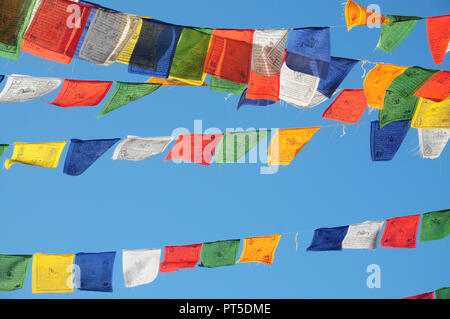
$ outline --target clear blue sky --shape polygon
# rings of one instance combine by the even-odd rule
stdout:
[[[370,121],[377,119],[377,112],[366,111],[359,122],[346,128],[347,134],[341,138],[342,127],[323,127],[287,168],[282,166],[276,175],[260,175],[260,164],[213,165],[206,167],[194,164],[177,164],[163,161],[167,153],[139,162],[111,160],[112,148],[80,177],[74,177],[62,174],[67,145],[56,170],[16,164],[8,171],[0,168],[1,219],[0,252],[5,254],[64,253],[117,251],[113,282],[114,293],[80,292],[65,294],[31,294],[31,271],[24,288],[14,292],[0,292],[0,298],[399,298],[449,286],[449,239],[418,244],[416,249],[379,248],[375,251],[351,250],[328,252],[305,252],[312,239],[312,232],[299,233],[299,251],[295,250],[294,234],[282,236],[273,266],[251,263],[213,269],[196,268],[160,274],[153,283],[135,288],[124,288],[121,249],[152,248],[288,232],[343,225],[450,208],[450,149],[446,148],[438,160],[424,160],[418,154],[417,130],[411,128],[393,162],[372,162],[370,158],[369,133]],[[52,101],[57,92],[34,101],[1,105],[2,120],[0,143],[68,141],[71,137],[80,139],[170,135],[173,129],[181,127],[193,130],[194,120],[203,120],[203,128],[286,128],[338,124],[320,117],[330,101],[310,110],[299,110],[289,105],[277,103],[269,108],[244,107],[236,112],[237,95],[225,101],[226,94],[212,92],[206,87],[170,87],[160,89],[151,95],[98,119],[96,115],[101,107],[63,109],[46,103]],[[342,0],[286,1],[251,0],[205,1],[141,1],[97,0],[99,4],[125,12],[144,15],[170,22],[187,25],[236,28],[271,28],[345,25]],[[346,28],[332,28],[332,55],[449,70],[450,56],[439,66],[434,65],[427,42],[426,25],[424,20],[419,22],[405,41],[390,54],[375,49],[381,30],[362,27],[347,32]],[[98,80],[146,81],[145,77],[128,74],[126,66],[120,64],[104,67],[74,59],[71,65],[64,65],[23,53],[18,61],[0,59],[0,73]],[[448,0],[420,1],[393,1],[381,0],[376,2],[385,14],[432,16],[450,13]],[[366,266],[377,263],[381,268],[381,289],[366,288]],[[340,88],[362,88],[362,70],[358,63]],[[12,146],[0,162],[12,155]],[[360,1],[365,6],[372,2]]]

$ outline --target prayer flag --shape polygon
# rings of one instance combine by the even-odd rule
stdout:
[[[113,83],[109,81],[95,81],[73,80],[65,79],[62,86],[61,90],[58,95],[55,99],[51,104],[63,107],[88,106],[93,106],[97,105],[101,102],[108,92]]]
[[[127,64],[128,65],[139,38],[142,29],[143,23],[143,19],[140,17],[136,17],[138,18],[137,22],[137,26],[133,34],[133,30],[130,30],[128,37],[131,36],[131,37],[124,49],[120,53],[116,61],[120,63]]]
[[[164,250],[164,260],[160,263],[159,270],[161,272],[170,272],[185,268],[195,268],[195,267],[200,259],[200,255],[202,247],[202,244],[192,244],[194,245],[176,246],[166,246]]]
[[[361,117],[365,110],[367,106],[367,101],[363,89],[344,89],[325,111],[322,117],[328,119],[330,119],[347,123],[354,123],[358,121]]]
[[[433,58],[435,64],[442,64],[444,58],[449,46],[450,42],[450,15],[443,15],[445,16],[428,17],[426,20],[428,39],[429,46],[432,54]]]
[[[418,129],[418,136],[421,155],[424,158],[433,159],[438,158],[445,147],[450,137],[450,129]]]
[[[352,29],[354,26],[369,25],[376,25],[391,22],[387,18],[379,13],[369,9],[359,4],[350,0],[346,2],[345,11],[345,17],[348,30]]]
[[[309,251],[317,251],[338,250],[342,250],[342,243],[348,231],[349,226],[340,226],[342,227],[324,228],[320,228],[315,230],[311,245],[306,249]]]
[[[32,274],[32,293],[56,293],[73,292],[73,272],[74,254],[67,254],[57,255],[37,253],[33,255]]]
[[[4,165],[6,169],[9,169],[13,164],[18,163],[29,165],[53,168],[57,167],[63,149],[67,142],[34,143],[14,142],[14,149],[12,158],[5,161]]]
[[[401,298],[404,299],[435,299],[434,292],[426,292],[428,293],[423,293],[418,295],[407,297]]]
[[[280,239],[282,234],[276,234],[272,235],[259,237],[252,237],[244,239],[244,247],[240,258],[238,262],[240,263],[249,262],[257,262],[266,264],[271,265],[273,264],[274,255]]]
[[[169,136],[157,137],[148,137],[128,136],[127,138],[118,144],[114,152],[112,159],[115,160],[119,159],[124,160],[140,161],[163,152],[172,141],[173,141],[174,137]]]
[[[246,88],[246,84],[243,84],[235,82],[225,80],[214,76],[210,76],[210,80],[209,85],[211,91],[228,93],[232,93],[237,95],[241,95]]]
[[[0,95],[0,102],[19,102],[26,101],[38,98],[43,96],[51,92],[59,87],[63,81],[62,79],[54,78],[50,78],[34,77],[23,75],[9,75],[6,83]]]
[[[332,57],[329,65],[328,72],[326,78],[321,78],[321,79],[318,85],[318,91],[329,98],[333,95],[336,90],[348,74],[351,71],[355,64],[359,62],[358,60],[336,57]]]
[[[173,78],[164,79],[153,77],[151,77],[147,82],[147,83],[156,84],[161,84],[161,86],[169,86],[173,85],[180,86],[207,86],[207,84],[205,83],[194,83],[194,81],[183,81]]]
[[[219,241],[213,242],[203,243],[201,255],[201,262],[200,267],[208,267],[210,268],[222,266],[233,265],[236,263],[240,242],[240,238],[235,240],[229,240]]]
[[[383,23],[380,36],[377,47],[388,53],[392,51],[407,37],[414,27],[419,20],[424,19],[420,17],[410,16],[406,16],[386,15],[387,19],[389,19],[390,23]]]
[[[161,252],[161,248],[156,249],[150,249],[124,250],[122,251],[123,263],[123,270],[125,285],[128,288],[146,284],[155,280],[158,274]]]
[[[262,99],[275,101],[275,102],[279,100],[280,86],[280,75],[270,76],[263,76],[251,70],[250,75],[249,82],[245,98],[250,99],[257,100]]]
[[[386,220],[386,225],[382,237],[381,242],[381,246],[384,247],[409,248],[416,248],[416,239],[419,222],[421,214],[407,216],[391,218]]]
[[[421,228],[419,239],[420,242],[427,241],[435,240],[439,240],[445,238],[450,232],[450,208],[449,210],[435,211],[426,213],[422,215]]]
[[[450,95],[450,71],[441,70],[435,74],[421,87],[415,92],[414,96],[419,97],[425,98],[436,102],[440,102],[447,99]]]
[[[11,291],[23,288],[29,268],[31,260],[32,255],[6,255],[0,254],[0,291]]]
[[[83,31],[81,35],[75,51],[74,56],[75,57],[79,59],[84,60],[79,56],[81,48],[83,45],[86,37],[89,30],[90,25],[92,22],[97,12],[98,7],[92,7],[89,14],[88,18],[87,18],[85,26]],[[37,0],[39,1],[41,0]]]
[[[436,299],[450,299],[450,287],[445,287],[437,290],[435,292]]]
[[[418,103],[411,123],[411,127],[423,129],[450,129],[450,97],[441,102],[435,102],[431,100],[420,98]]]
[[[75,257],[75,264],[78,268],[75,269],[75,282],[78,289],[81,290],[105,292],[112,292],[112,281],[113,269],[116,252],[104,252],[100,253],[77,253]]]
[[[0,156],[1,156],[8,150],[9,146],[9,144],[0,144]]]
[[[387,161],[392,160],[398,150],[404,139],[409,129],[410,125],[410,121],[399,121],[390,123],[381,128],[378,121],[371,121],[371,132],[370,141],[371,157],[372,161]]]
[[[275,103],[277,102],[272,100],[266,99],[252,99],[246,98],[247,89],[244,89],[242,93],[238,102],[237,109],[238,110],[244,105],[250,105],[263,106],[267,106]]]
[[[251,61],[252,71],[261,76],[276,76],[280,74],[281,67],[283,63],[288,34],[288,30],[282,29],[273,29],[269,30],[255,30],[253,40],[252,57]]]
[[[376,249],[379,236],[384,223],[384,221],[367,221],[362,223],[357,224],[353,224],[349,226],[348,231],[344,238],[342,242],[342,249]]]

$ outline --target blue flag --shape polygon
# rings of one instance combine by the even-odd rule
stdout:
[[[275,103],[277,102],[272,100],[266,99],[249,99],[245,97],[246,95],[247,89],[245,89],[241,95],[237,106],[237,109],[238,111],[240,107],[244,105],[250,105],[263,106],[267,106]]]
[[[75,281],[76,285],[79,290],[84,290],[106,292],[112,292],[112,282],[113,268],[116,252],[104,252],[102,253],[77,253],[75,257],[75,263],[79,268],[75,270]]]
[[[342,243],[347,233],[349,226],[340,226],[342,227],[326,228],[320,228],[315,230],[313,238],[311,245],[306,249],[309,251],[315,251],[338,250],[342,250]]]
[[[80,175],[85,171],[99,158],[111,147],[118,141],[121,139],[119,137],[114,139],[83,140],[77,139],[72,139],[69,148],[66,158],[63,172],[68,175],[76,176]]]
[[[359,60],[350,59],[337,57],[331,57],[331,61],[329,66],[327,78],[321,79],[318,86],[318,91],[329,98],[330,98],[354,66]]]
[[[409,119],[404,121],[398,121],[387,124],[380,130],[379,121],[371,121],[371,134],[370,141],[371,155],[372,161],[387,161],[392,159],[395,155],[403,141],[410,127],[410,123]]]

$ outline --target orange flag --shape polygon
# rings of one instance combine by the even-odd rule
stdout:
[[[244,238],[244,246],[240,260],[238,261],[239,263],[250,262],[258,262],[267,264],[272,265],[275,252],[278,244],[282,234],[278,234],[274,235],[259,237]]]
[[[114,82],[108,81],[95,81],[73,80],[65,79],[62,86],[61,90],[58,95],[55,99],[51,104],[63,107],[88,106],[93,106],[97,105],[101,102],[108,92],[113,83]]]
[[[435,64],[442,64],[444,58],[449,44],[450,38],[450,15],[446,15],[444,16],[430,17],[426,19],[428,39],[429,44],[430,48]]]
[[[386,17],[374,11],[354,2],[350,0],[346,4],[345,9],[345,13],[346,23],[349,30],[355,26],[368,25],[376,25],[384,23],[391,22]]]
[[[325,111],[322,117],[328,119],[339,121],[347,123],[354,123],[358,121],[361,117],[365,110],[367,106],[367,101],[363,89],[344,89]]]
[[[441,102],[447,99],[450,95],[450,71],[441,70],[430,78],[414,95],[414,96],[423,98],[431,100],[435,102]]]
[[[264,76],[257,73],[251,70],[249,84],[247,89],[245,98],[254,100],[263,99],[275,101],[279,101],[280,81],[280,75],[270,76]]]

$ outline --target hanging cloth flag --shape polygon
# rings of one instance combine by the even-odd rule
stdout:
[[[156,249],[122,250],[123,266],[123,271],[125,286],[128,288],[137,286],[147,284],[155,280],[158,274],[161,252],[161,248]]]
[[[210,163],[216,148],[222,138],[224,134],[181,134],[178,138],[175,144],[167,156],[165,161],[172,159],[179,159],[203,165],[210,165]]]
[[[235,240],[229,240],[219,241],[213,242],[203,243],[201,255],[201,264],[198,265],[201,267],[206,267],[210,268],[224,266],[233,265],[236,263],[240,242],[240,238]]]
[[[100,253],[77,253],[75,257],[75,265],[79,267],[75,272],[75,281],[76,285],[79,290],[107,292],[112,292],[112,281],[113,269],[116,252],[104,252]]]
[[[423,293],[418,295],[407,297],[401,298],[404,299],[435,299],[434,292],[426,292],[428,293]]]
[[[383,109],[383,105],[386,91],[394,79],[402,73],[408,68],[404,66],[394,65],[390,64],[378,63],[375,67],[368,72],[364,80],[364,84],[363,84],[365,96],[366,96],[368,105],[374,108]]]
[[[192,244],[194,245],[176,246],[166,246],[164,250],[164,260],[160,263],[159,268],[159,272],[170,272],[185,268],[195,268],[195,267],[200,259],[200,255],[202,247],[202,244]]]
[[[74,254],[67,254],[57,255],[37,253],[33,255],[32,274],[32,293],[58,293],[73,292],[73,274]]]
[[[239,110],[241,106],[246,105],[266,106],[276,103],[277,102],[272,100],[266,99],[252,99],[246,98],[247,89],[244,89],[244,90],[241,95],[239,101],[238,100],[237,110]]]
[[[43,96],[51,92],[59,87],[63,81],[62,79],[54,78],[50,78],[34,77],[22,75],[16,75],[12,74],[14,75],[9,75],[6,83],[0,95],[0,102],[19,102],[26,101],[38,98]]]
[[[347,123],[354,123],[358,121],[361,117],[365,110],[367,106],[367,101],[363,89],[344,89],[325,111],[322,117],[328,119],[334,120]]]
[[[261,76],[269,77],[274,76],[278,76],[282,67],[286,44],[289,31],[284,29],[274,29],[270,30],[255,30],[253,40],[252,57],[251,61],[252,71]]]
[[[318,91],[324,95],[329,98],[333,95],[338,87],[353,68],[355,64],[359,62],[358,60],[336,57],[331,57],[331,59],[328,70],[328,73],[325,79],[321,79],[318,86]]]
[[[249,81],[250,72],[254,30],[214,29],[209,50],[206,58],[203,72],[222,79],[243,84],[247,84]]]
[[[450,299],[450,287],[445,287],[437,290],[435,292],[436,299]]]
[[[229,163],[233,163],[238,162],[242,157],[242,163],[245,159],[245,155],[256,145],[270,133],[270,130],[250,130],[252,131],[232,132],[226,132],[216,148],[215,157],[217,164]]]
[[[5,58],[18,60],[19,56],[22,39],[30,21],[36,0],[2,0],[0,3],[0,19],[1,23],[0,34],[0,56]]]
[[[409,129],[410,125],[410,121],[401,121],[393,122],[384,126],[383,128],[380,128],[379,121],[371,121],[371,132],[370,141],[371,157],[372,161],[387,161],[392,160],[398,150],[404,139]]]
[[[143,19],[143,23],[140,35],[130,59],[128,71],[134,73],[153,76],[163,78],[167,78],[172,64],[177,44],[183,29],[183,27],[165,23],[154,19]]]
[[[268,165],[289,165],[293,159],[308,142],[312,137],[321,127],[306,127],[308,128],[303,128],[281,129],[277,130],[275,135],[272,139],[269,148],[269,154]]]
[[[117,81],[114,90],[102,109],[98,115],[98,117],[101,117],[108,113],[113,111],[138,99],[156,91],[162,84],[141,83],[123,82]]]
[[[421,228],[419,239],[420,242],[443,239],[450,234],[450,209],[446,210],[436,211],[426,213],[422,215]]]
[[[391,218],[386,220],[386,225],[382,236],[381,243],[381,247],[411,248],[416,248],[416,240],[418,227],[421,214],[407,216]]]
[[[419,97],[425,98],[431,100],[435,102],[441,102],[447,99],[450,95],[450,71],[441,70],[435,74],[419,89],[415,92],[414,96]]]
[[[205,83],[201,83],[193,81],[189,81],[185,82],[174,78],[163,79],[154,77],[151,77],[147,82],[147,83],[156,84],[161,84],[161,86],[170,86],[174,85],[179,86],[209,86]]]
[[[15,163],[20,163],[28,165],[44,167],[55,168],[57,167],[61,154],[66,142],[35,143],[30,143],[14,142],[14,148],[13,155],[11,159],[7,159],[4,164],[5,168],[8,169]]]
[[[137,17],[137,26],[133,34],[133,30],[130,29],[129,34],[127,34],[127,38],[130,38],[124,49],[120,53],[116,61],[117,62],[121,63],[126,64],[128,65],[136,45],[139,39],[143,24],[143,20],[142,17]]]
[[[421,17],[409,16],[405,16],[385,15],[390,21],[390,23],[383,23],[380,36],[377,48],[378,48],[388,53],[392,51],[407,37],[414,27],[419,20],[424,19]]]
[[[0,144],[0,156],[2,156],[9,148],[9,144]]]
[[[83,45],[91,24],[95,16],[98,9],[99,8],[93,7],[92,7],[89,14],[88,18],[87,18],[85,26],[83,31],[78,42],[77,47],[74,54],[74,57],[84,60],[79,56],[81,48]],[[39,1],[41,0],[37,0]]]
[[[124,160],[140,161],[163,152],[172,141],[173,141],[174,137],[170,136],[156,137],[148,137],[128,136],[126,139],[119,143],[114,152],[112,159],[115,160],[119,159]]]
[[[211,91],[219,92],[230,93],[237,95],[241,95],[246,88],[246,84],[243,84],[235,82],[225,80],[217,77],[211,76],[210,75],[210,79],[209,86]]]
[[[270,76],[263,76],[251,70],[250,75],[249,82],[245,98],[250,99],[257,100],[262,99],[275,101],[275,102],[279,100],[280,88],[280,75]]]
[[[92,7],[66,0],[60,0],[56,1],[48,0],[43,0],[35,16],[27,30],[23,39],[21,49],[26,52],[51,60],[66,64],[70,63],[73,57]]]
[[[377,248],[377,244],[380,233],[384,223],[384,221],[367,221],[362,223],[350,225],[346,234],[342,242],[342,249],[370,249],[374,250]]]
[[[240,263],[249,262],[257,262],[266,264],[271,265],[273,264],[274,255],[280,239],[282,235],[280,234],[276,234],[272,235],[259,237],[252,237],[244,239],[244,247],[240,258],[238,262]]]
[[[61,90],[58,95],[55,99],[51,104],[62,107],[90,106],[94,106],[99,104],[107,94],[113,83],[109,81],[93,81],[75,80],[65,79],[62,86]]]
[[[346,2],[345,11],[345,17],[348,30],[352,29],[354,26],[371,25],[377,25],[390,22],[386,17],[377,12],[376,12],[350,0]]]
[[[203,84],[204,76],[203,69],[211,38],[211,34],[194,28],[185,27],[181,33],[175,52],[169,75],[172,77],[182,80],[201,81]]]
[[[429,17],[426,20],[428,39],[429,46],[432,54],[433,58],[435,64],[442,64],[444,58],[450,44],[450,15],[443,16]]]
[[[418,129],[418,136],[421,155],[424,158],[433,159],[438,158],[441,154],[447,143],[450,137],[450,129]]]
[[[0,291],[11,291],[23,288],[25,283],[26,278],[31,260],[32,255],[6,255],[0,254]]]
[[[330,49],[330,27],[314,27],[312,28],[303,28],[290,30],[287,40],[287,44],[286,65],[292,70],[326,79],[329,71],[329,66],[331,62]]]
[[[411,123],[411,127],[415,128],[426,129],[435,129],[439,128],[444,129],[450,129],[450,98],[447,99],[441,102],[435,102],[424,98],[420,98],[416,108],[414,116]]]
[[[311,245],[307,249],[307,251],[317,251],[338,250],[342,250],[342,243],[348,231],[349,226],[340,226],[342,227],[326,228],[320,228],[315,230]]]

